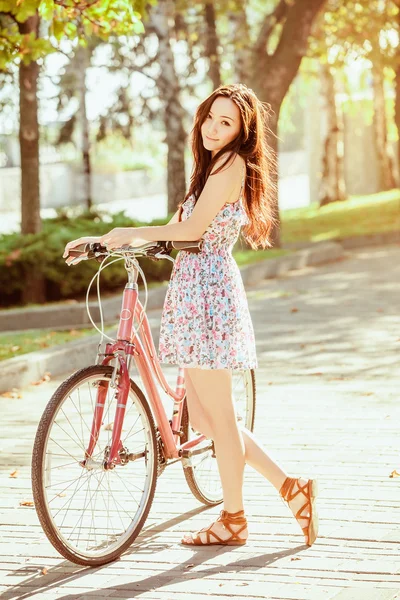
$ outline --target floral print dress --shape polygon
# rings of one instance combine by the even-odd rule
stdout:
[[[239,268],[232,254],[232,249],[238,238],[242,226],[249,221],[243,203],[244,175],[239,198],[235,203],[226,203],[217,214],[203,235],[204,242],[201,252],[196,254],[180,250],[175,261],[166,293],[161,319],[158,357],[161,363],[168,363],[190,368],[243,370],[258,367],[254,333],[245,290]],[[181,219],[186,220],[190,216],[195,204],[193,194],[187,198],[182,207]]]

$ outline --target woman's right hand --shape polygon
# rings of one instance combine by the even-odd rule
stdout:
[[[65,249],[63,254],[63,258],[67,258],[66,259],[67,264],[70,264],[74,259],[73,257],[69,257],[69,251],[75,247],[86,243],[92,243],[99,242],[101,236],[97,236],[99,237],[82,237],[75,240],[71,241],[66,244]]]

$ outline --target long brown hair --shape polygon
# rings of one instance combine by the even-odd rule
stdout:
[[[271,199],[274,191],[276,160],[274,151],[267,143],[266,138],[271,132],[268,125],[270,110],[269,105],[260,101],[252,90],[243,84],[220,85],[197,108],[191,133],[190,138],[194,160],[189,189],[184,199],[179,205],[181,215],[183,202],[193,193],[196,202],[199,197],[207,179],[217,160],[226,153],[227,159],[215,172],[222,170],[235,152],[244,158],[246,163],[245,198],[244,206],[249,217],[249,224],[243,227],[242,235],[252,249],[271,247],[269,239],[272,228],[276,222],[274,215]],[[224,147],[212,158],[211,151],[206,149],[203,144],[201,132],[201,127],[208,115],[214,100],[219,96],[230,98],[239,107],[242,127],[237,137]]]

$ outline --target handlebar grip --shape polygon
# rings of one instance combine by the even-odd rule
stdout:
[[[88,246],[87,242],[82,244],[78,245],[73,248],[71,248],[68,252],[69,257],[79,257],[87,251],[87,246]]]
[[[193,241],[166,241],[166,245],[168,249],[185,250],[196,254],[201,252],[203,245],[204,239]]]

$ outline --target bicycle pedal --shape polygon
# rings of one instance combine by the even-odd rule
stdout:
[[[182,449],[181,451],[181,455],[183,459],[188,459],[192,457],[193,456],[202,454],[211,450],[213,450],[213,441],[209,440],[207,444],[198,448],[199,447],[195,447],[192,449]],[[199,446],[202,443],[200,442]]]
[[[183,434],[182,430],[178,431],[172,430],[172,433],[175,435],[179,435],[177,436],[182,437],[183,435]]]

